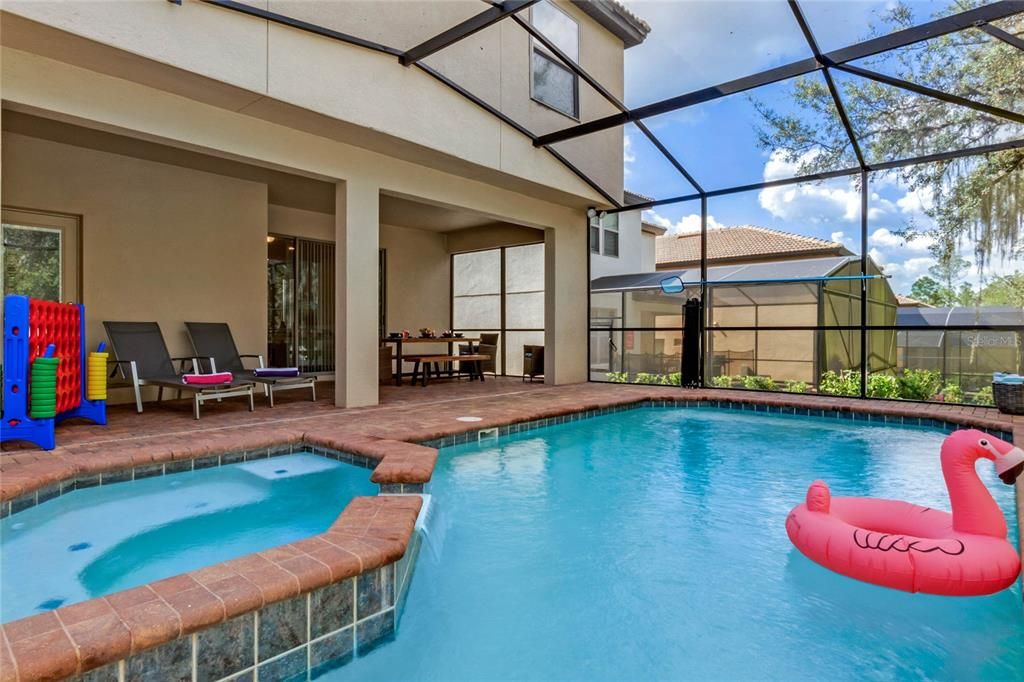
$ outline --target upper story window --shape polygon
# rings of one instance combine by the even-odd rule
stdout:
[[[595,217],[590,220],[590,227],[589,241],[591,253],[615,258],[619,257],[619,233],[618,214],[608,214],[603,217]]]
[[[619,227],[618,214],[608,214],[601,221],[603,236],[604,247],[603,254],[609,257],[619,257]]]
[[[541,44],[531,41],[532,99],[573,118],[579,118],[579,92],[577,76]],[[562,52],[574,61],[579,62],[579,27],[576,21],[548,0],[543,0],[531,7],[531,23]]]

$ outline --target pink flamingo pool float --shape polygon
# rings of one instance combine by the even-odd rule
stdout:
[[[999,478],[1010,486],[1024,470],[1024,450],[976,430],[959,430],[947,437],[941,448],[941,464],[952,508],[952,514],[902,501],[853,497],[832,498],[828,486],[820,480],[809,485],[805,502],[792,509],[785,524],[790,541],[808,558],[842,575],[878,585],[913,592],[960,596],[993,594],[1013,584],[1020,572],[1020,557],[1016,548],[1007,540],[1007,525],[1002,513],[975,470],[976,461],[983,458],[993,461]]]

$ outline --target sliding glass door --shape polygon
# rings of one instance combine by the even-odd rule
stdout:
[[[335,364],[334,349],[335,321],[334,314],[334,247],[333,243],[276,235],[268,235],[268,363],[272,366],[298,366],[302,371],[329,373],[334,371]]]

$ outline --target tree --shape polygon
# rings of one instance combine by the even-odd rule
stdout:
[[[948,297],[949,292],[942,287],[937,281],[927,276],[923,276],[915,281],[912,286],[909,294],[912,299],[935,306],[943,306],[947,305]]]
[[[956,285],[968,272],[970,264],[967,260],[955,254],[947,258],[937,260],[937,263],[929,268],[929,274],[938,280],[945,288],[951,292],[956,290]]]
[[[1024,257],[1024,149],[1018,148],[985,155],[909,167],[894,172],[911,189],[931,196],[933,202],[924,209],[935,225],[924,228],[909,222],[902,231],[908,239],[927,234],[936,243],[933,252],[940,265],[956,259],[959,245],[968,237],[973,243],[979,271],[993,258]],[[840,95],[868,163],[912,157],[987,144],[1022,137],[1022,127],[1007,119],[840,72],[835,76]],[[858,62],[862,67],[1011,111],[1024,110],[1024,52],[972,28],[905,47]],[[790,94],[793,107],[783,111],[753,99],[763,119],[758,131],[760,144],[766,149],[780,151],[805,174],[857,165],[854,155],[824,79],[816,74],[796,79]],[[915,17],[909,6],[901,1],[879,16],[871,34],[879,35],[920,23],[925,17]],[[1017,36],[1024,36],[1024,14],[1002,20],[999,27]],[[958,12],[983,4],[982,0],[956,0],[942,14]]]
[[[1001,305],[1019,307],[1024,307],[1024,272],[1016,272],[1012,274],[993,278],[987,286],[983,287],[979,295],[981,305],[988,305],[992,306]]]

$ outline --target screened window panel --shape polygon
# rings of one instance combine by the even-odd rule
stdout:
[[[524,345],[544,345],[544,332],[507,331],[506,335],[505,352],[505,373],[509,375],[518,376],[523,374]]]
[[[620,292],[597,292],[590,295],[591,314],[591,326],[621,327],[623,322],[623,314],[622,310],[623,296]]]
[[[453,325],[455,329],[484,329],[501,328],[501,297],[499,293],[493,295],[484,295],[456,297],[453,302]]]
[[[510,293],[506,295],[506,329],[544,329],[544,292],[531,292],[529,293]]]
[[[532,292],[544,291],[544,244],[533,244],[524,246],[510,247],[505,250],[506,268],[506,293]]]
[[[501,290],[501,250],[482,251],[457,254],[453,257],[453,292],[455,296],[462,296],[488,294],[499,294]]]
[[[710,384],[718,385],[712,380],[716,377],[732,377],[730,384],[738,377],[755,374],[755,359],[756,333],[752,331],[713,331],[707,335],[706,361],[708,365],[705,372]]]
[[[656,290],[625,292],[625,327],[648,328],[657,326],[657,318],[664,316],[674,316],[681,320],[682,306],[686,303],[682,295],[669,295]]]

